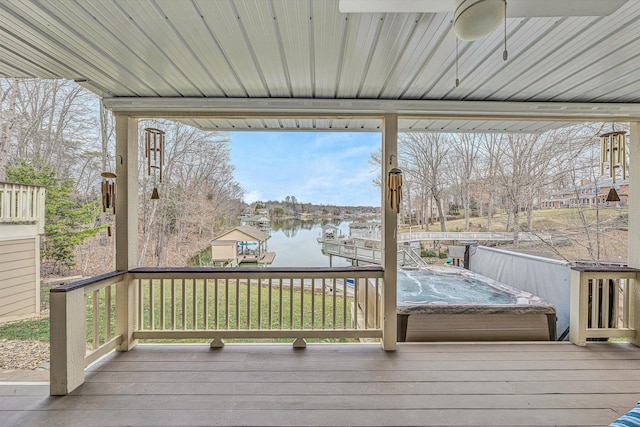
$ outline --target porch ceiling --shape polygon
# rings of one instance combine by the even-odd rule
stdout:
[[[104,98],[109,106],[118,98],[145,98],[147,107],[160,98],[193,98],[210,100],[208,111],[220,112],[226,100],[248,101],[234,116],[192,115],[185,122],[205,129],[232,130],[378,130],[380,121],[365,117],[330,118],[326,115],[285,119],[310,100],[366,100],[380,103],[374,115],[397,112],[389,101],[477,101],[491,111],[493,102],[557,103],[555,114],[539,115],[545,109],[538,108],[536,114],[507,120],[490,114],[439,117],[429,108],[429,120],[419,107],[412,118],[400,120],[400,130],[478,131],[487,130],[537,132],[563,126],[580,118],[556,111],[574,103],[600,103],[583,109],[586,118],[596,119],[609,113],[618,120],[640,117],[640,45],[640,0],[629,0],[611,16],[511,19],[507,22],[509,61],[502,61],[502,34],[500,30],[477,42],[460,44],[459,73],[461,84],[455,88],[455,39],[450,26],[451,13],[391,13],[341,14],[338,9],[338,0],[239,0],[217,1],[193,0],[94,0],[70,1],[48,0],[12,0],[0,3],[0,76],[73,79]],[[251,115],[253,102],[276,99],[289,104],[288,110],[280,109],[278,117],[257,118]],[[598,108],[598,116],[589,114]]]

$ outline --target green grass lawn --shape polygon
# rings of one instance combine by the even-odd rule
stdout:
[[[313,299],[310,291],[303,292],[298,289],[291,289],[288,284],[283,286],[281,294],[279,287],[268,287],[254,282],[248,290],[246,283],[237,284],[231,280],[228,285],[210,280],[207,285],[209,290],[207,296],[209,310],[206,317],[208,329],[260,329],[269,330],[311,328],[319,329],[323,328],[322,309],[322,294],[316,294]],[[174,322],[176,330],[205,329],[204,302],[204,281],[200,280],[172,283],[167,279],[162,284],[156,279],[153,286],[153,330],[171,329]],[[333,295],[326,293],[324,301],[325,307],[324,328],[329,329],[342,329],[351,325],[350,298],[346,302],[340,295],[335,298],[335,314],[333,310]],[[144,306],[143,327],[146,331],[152,328],[152,322],[148,282],[144,285]],[[164,318],[162,314],[162,298],[161,286],[164,287]],[[269,324],[269,297],[272,305],[271,324]],[[291,339],[273,339],[268,342],[289,342]],[[176,304],[174,313],[171,302],[175,298]],[[256,340],[234,340],[229,341],[252,342]],[[166,340],[147,340],[153,342],[166,342]],[[315,341],[338,341],[333,339]],[[191,340],[191,342],[199,342],[204,340]],[[236,311],[236,301],[240,302]],[[218,301],[216,305],[216,286]],[[227,311],[227,292],[229,310]]]
[[[49,340],[49,317],[45,317],[34,320],[27,320],[0,325],[0,339],[17,340],[23,340],[34,339],[39,341],[48,342]]]
[[[214,310],[215,302],[215,284],[209,281],[207,328],[212,329],[257,329],[259,320],[261,329],[300,329],[302,324],[307,329],[315,328],[320,330],[323,326],[322,311],[322,294],[315,294],[313,299],[310,291],[292,290],[288,285],[283,287],[281,296],[279,287],[258,286],[255,282],[251,287],[247,298],[247,285],[243,282],[239,287],[230,281],[228,288],[229,300],[229,309],[228,316],[226,300],[227,288],[223,283],[218,284],[218,310]],[[203,280],[177,282],[172,285],[171,280],[165,280],[163,284],[156,280],[153,287],[153,328],[157,330],[170,329],[175,321],[175,330],[205,329]],[[49,341],[49,317],[22,321],[0,325],[0,339],[20,340],[33,339],[45,342]],[[94,331],[94,304],[98,304],[97,328],[99,345],[106,341],[105,331],[107,323],[104,307],[108,298],[104,288],[96,295],[92,293],[87,295],[87,342],[93,341]],[[324,327],[331,330],[334,326],[334,315],[336,330],[351,326],[350,298],[345,302],[341,296],[335,295],[335,314],[333,310],[333,294],[326,294],[324,299],[325,307]],[[149,287],[145,284],[143,298],[144,304],[142,321],[144,329],[151,329],[151,317]],[[115,287],[111,287],[110,303],[111,310],[108,322],[111,336],[115,335]],[[147,342],[208,342],[208,340],[147,340]],[[270,326],[268,311],[270,294],[273,309]],[[162,317],[161,286],[164,286],[164,318]],[[290,339],[260,340],[260,342],[290,342]],[[313,341],[351,341],[353,340],[315,339]],[[235,340],[228,341],[256,342],[256,340],[247,339]],[[176,302],[175,313],[171,307],[172,297]],[[236,301],[239,301],[238,317],[235,310]],[[247,309],[252,313],[248,323],[247,319]],[[258,307],[260,307],[261,315],[258,319]],[[346,314],[344,309],[346,302]]]

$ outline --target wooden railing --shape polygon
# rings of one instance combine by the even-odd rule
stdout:
[[[135,339],[184,338],[199,338],[214,339],[211,346],[221,346],[224,338],[296,338],[294,346],[304,346],[304,338],[381,338],[380,324],[375,327],[359,326],[356,320],[358,307],[355,303],[366,289],[364,284],[371,283],[382,289],[382,269],[377,267],[335,269],[319,268],[299,269],[284,268],[252,269],[156,269],[140,268],[130,271],[139,296],[137,310],[138,326],[134,334]],[[369,313],[370,305],[364,305],[365,316],[380,317],[379,312]]]
[[[584,346],[589,339],[603,339],[621,337],[636,337],[636,332],[632,324],[632,287],[638,278],[639,269],[624,267],[572,267],[571,279],[570,341],[578,345]]]
[[[84,382],[84,367],[114,349],[126,351],[134,346],[137,339],[211,339],[211,347],[221,347],[226,339],[295,339],[293,346],[304,347],[307,339],[357,339],[382,337],[381,304],[383,270],[379,267],[351,267],[347,268],[312,268],[302,269],[280,268],[238,269],[184,268],[139,268],[124,272],[115,272],[51,289],[51,395],[67,394]]]
[[[126,304],[117,304],[123,293],[127,294],[127,274],[123,272],[115,272],[72,283],[51,289],[50,298],[50,342],[51,346],[50,375],[50,391],[52,395],[65,395],[84,382],[84,368],[120,345],[124,339],[123,332],[126,328],[126,313],[121,312]]]
[[[0,182],[0,223],[34,223],[38,225],[38,234],[44,234],[44,223],[45,187],[20,184]]]

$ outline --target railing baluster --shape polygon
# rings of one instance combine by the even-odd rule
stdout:
[[[160,279],[160,327],[161,331],[166,329],[165,316],[166,305],[165,296],[165,283],[164,279]]]
[[[370,283],[368,278],[363,280],[364,286],[365,287],[364,294],[364,327],[365,329],[369,329],[369,285]]]
[[[219,326],[219,314],[220,316],[219,309],[219,279],[214,279],[214,329],[218,330]]]
[[[209,328],[209,279],[203,279],[203,299],[204,303],[203,304],[203,324],[204,330],[208,330]]]
[[[336,296],[337,290],[336,291],[337,285],[337,279],[333,277],[332,296],[333,297],[332,304],[332,316],[333,314],[332,323],[332,329],[337,329],[337,294]]]
[[[353,308],[353,316],[355,316],[356,317],[351,319],[351,324],[354,329],[358,329],[358,313],[359,299],[358,301],[359,293],[358,295],[359,287],[359,283],[360,279],[358,278],[354,278],[354,285]]]
[[[629,328],[630,322],[630,297],[631,291],[630,293],[631,286],[630,279],[625,279],[624,283],[623,294],[623,304],[624,302],[623,311],[623,328]]]
[[[343,329],[347,329],[347,291],[348,279],[349,278],[345,277],[343,283]]]
[[[176,286],[175,279],[171,279],[171,329],[174,330],[176,329]]]
[[[315,283],[316,279],[312,277],[311,282],[311,329],[314,330],[315,328]]]
[[[283,320],[283,278],[279,278],[279,322],[278,329],[284,329]]]
[[[105,342],[109,341],[111,337],[111,296],[113,285],[111,285],[105,288],[105,321],[104,328]]]
[[[289,293],[289,325],[291,331],[293,328],[293,315],[294,287],[294,281],[295,279],[293,277],[288,280],[290,280]]]
[[[379,301],[380,285],[380,279],[376,277],[375,294],[375,317],[376,321],[375,326],[378,330],[381,326],[380,321],[381,315],[379,307],[380,299]]]
[[[304,312],[305,314],[304,305],[304,278],[300,278],[300,328],[298,329],[304,329]]]
[[[268,281],[269,288],[268,289],[268,329],[271,330],[272,328],[273,307],[272,294],[272,278],[269,278]]]
[[[257,307],[257,328],[258,330],[262,329],[262,278],[258,278],[258,286]]]
[[[321,309],[321,313],[322,319],[321,317],[322,330],[326,329],[326,279],[324,276],[322,279],[322,294],[321,301],[322,305]]]
[[[97,290],[92,293],[93,302],[92,313],[93,317],[92,328],[92,336],[93,340],[92,349],[94,350],[99,347],[99,326],[100,320],[99,313],[100,299],[99,295],[101,291]]]
[[[155,282],[152,278],[149,282],[149,315],[150,329],[153,330],[155,329],[155,312],[154,289],[154,282]]]
[[[249,277],[247,281],[246,306],[247,304],[246,312],[247,318],[246,322],[246,327],[248,330],[251,329],[251,303],[252,305],[251,296],[251,280]]]
[[[238,330],[240,329],[240,279],[236,279],[235,304],[235,329]]]
[[[592,287],[592,292],[591,319],[591,323],[590,328],[599,328],[599,309],[598,309],[600,301],[599,295],[600,283],[600,279],[591,279]]]
[[[187,304],[186,285],[186,281],[183,277],[183,279],[181,279],[181,285],[182,290],[181,299],[182,310],[181,314],[182,328],[185,331],[187,327],[186,323],[187,315]]]
[[[609,328],[610,326],[609,322],[610,316],[609,318],[610,313],[609,300],[609,292],[611,281],[608,279],[603,279],[602,282],[602,328]]]
[[[192,316],[192,327],[194,330],[197,329],[197,308],[198,304],[197,297],[197,281],[196,279],[192,279],[192,303],[193,307]]]
[[[138,299],[138,324],[141,330],[145,330],[144,315],[144,293],[143,278],[138,281],[138,292],[139,290]]]
[[[225,329],[229,329],[230,321],[230,306],[229,285],[229,279],[224,279],[225,285],[225,308],[226,306],[225,313]]]

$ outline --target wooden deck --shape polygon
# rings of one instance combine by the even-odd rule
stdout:
[[[0,383],[0,423],[4,426],[42,426],[141,425],[168,426],[196,425],[271,426],[556,426],[604,426],[633,407],[640,398],[640,350],[627,344],[591,343],[586,348],[562,343],[543,343],[435,344],[401,343],[397,352],[385,353],[378,344],[310,345],[305,349],[295,350],[289,345],[227,345],[224,349],[212,350],[205,345],[139,345],[132,352],[112,354],[89,368],[86,383],[68,397],[49,397],[47,383]]]

